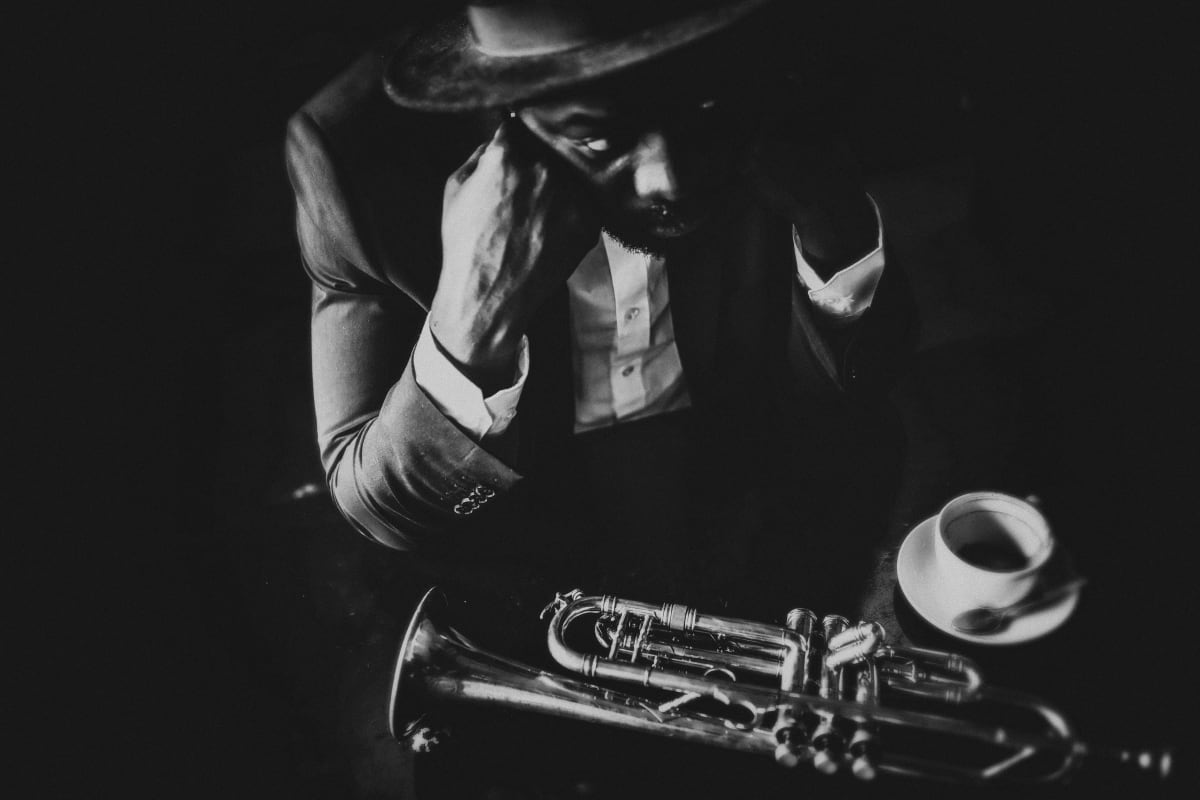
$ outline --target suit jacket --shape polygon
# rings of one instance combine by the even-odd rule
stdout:
[[[505,517],[524,485],[561,473],[563,448],[572,436],[573,402],[566,288],[541,311],[529,334],[533,361],[515,424],[500,442],[479,445],[437,410],[414,380],[410,355],[436,288],[440,264],[440,212],[444,181],[495,127],[489,119],[421,114],[396,107],[384,94],[380,77],[389,42],[360,59],[290,119],[285,155],[297,202],[297,230],[305,268],[312,281],[312,364],[318,440],[332,496],[345,517],[363,534],[398,549],[447,548]],[[848,329],[823,328],[796,276],[789,224],[748,198],[703,231],[689,237],[666,260],[676,341],[694,408],[733,433],[766,425],[800,425],[802,436],[820,436],[856,424],[846,416],[870,412],[913,336],[912,304],[901,272],[891,253],[871,309]]]

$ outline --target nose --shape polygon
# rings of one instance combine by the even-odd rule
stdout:
[[[633,177],[634,191],[640,199],[654,202],[680,200],[681,193],[677,171],[672,151],[665,136],[659,132],[651,132],[643,136],[636,149]]]

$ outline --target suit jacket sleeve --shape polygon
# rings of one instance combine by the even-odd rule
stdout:
[[[331,494],[340,511],[358,531],[390,547],[407,550],[447,544],[446,538],[489,517],[485,506],[511,490],[522,477],[439,412],[415,381],[410,357],[426,313],[420,301],[370,256],[369,243],[376,238],[369,229],[369,215],[355,215],[352,180],[336,159],[333,147],[314,118],[302,111],[290,121],[286,151],[289,173],[297,200],[297,231],[304,266],[312,282],[311,336],[313,385],[320,451]]]

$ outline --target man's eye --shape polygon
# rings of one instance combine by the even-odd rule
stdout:
[[[607,152],[610,148],[610,140],[603,138],[587,138],[574,141],[576,145],[592,152],[598,153]]]

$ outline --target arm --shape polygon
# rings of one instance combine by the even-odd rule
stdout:
[[[312,355],[314,396],[321,456],[335,505],[358,531],[390,547],[412,549],[447,534],[471,516],[465,509],[480,507],[517,486],[521,475],[444,416],[415,381],[410,355],[425,317],[424,309],[373,269],[361,245],[364,238],[351,211],[345,179],[319,129],[308,117],[299,114],[290,124],[287,148],[288,166],[297,201],[297,229],[304,265],[312,282]]]

